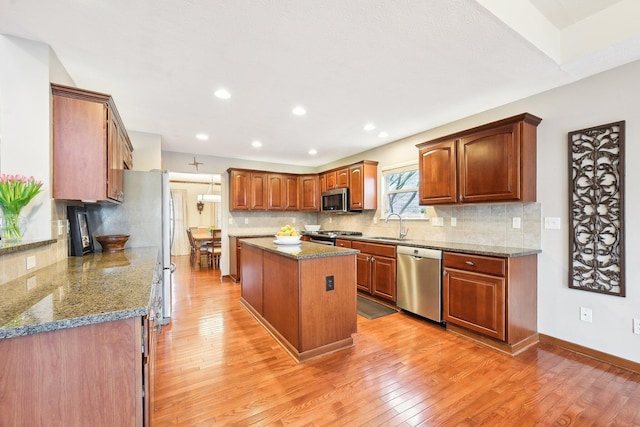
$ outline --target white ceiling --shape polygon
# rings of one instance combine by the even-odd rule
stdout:
[[[317,166],[632,61],[640,59],[640,2],[636,0],[245,0],[55,0],[0,0],[0,33],[48,43],[79,87],[112,94],[127,129],[162,135],[162,150],[309,166]],[[225,102],[213,96],[215,88],[226,87],[233,96]],[[301,118],[291,114],[294,105],[303,105],[309,113]],[[196,133],[208,133],[209,141],[196,140]],[[375,123],[375,131],[363,131],[364,124]],[[264,143],[259,150],[250,145],[255,139]],[[308,155],[309,149],[317,149],[318,155]]]

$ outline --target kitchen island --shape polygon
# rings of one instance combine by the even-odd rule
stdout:
[[[0,425],[141,426],[148,424],[149,402],[153,387],[153,338],[154,308],[159,304],[157,262],[158,250],[154,248],[137,248],[115,253],[96,253],[70,258],[26,274],[3,285],[0,295],[0,413]]]
[[[263,238],[241,239],[243,257],[241,267],[241,303],[272,335],[293,358],[299,362],[347,348],[353,346],[352,334],[356,332],[357,324],[356,260],[357,250],[304,242],[297,245],[280,245],[275,243],[273,237]]]

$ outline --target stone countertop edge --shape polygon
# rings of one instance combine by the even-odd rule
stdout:
[[[24,251],[38,247],[48,245],[57,242],[57,239],[49,239],[45,240],[22,241],[15,243],[5,243],[0,239],[0,255],[4,255]]]
[[[122,252],[110,253],[99,252],[79,257],[70,257],[49,266],[44,267],[0,286],[0,340],[40,333],[143,316],[149,313],[154,283],[155,270],[158,260],[158,247],[126,249]]]
[[[243,238],[241,242],[286,257],[299,260],[327,257],[353,255],[357,255],[360,251],[355,249],[345,248],[301,241],[299,245],[279,245],[274,243],[275,237],[267,238]]]
[[[433,241],[406,239],[408,240],[401,240],[393,238],[386,239],[380,238],[373,238],[365,236],[339,236],[340,239],[386,244],[390,244],[398,246],[405,246],[432,249],[439,249],[444,251],[480,255],[512,258],[542,253],[541,249],[500,246],[484,245],[460,243],[453,243]]]

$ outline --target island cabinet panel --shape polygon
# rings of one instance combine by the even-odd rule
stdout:
[[[235,236],[229,236],[229,273],[230,279],[235,283],[239,283],[241,276],[241,248],[240,239]]]
[[[443,303],[444,319],[447,323],[447,328],[451,328],[459,332],[470,331],[477,336],[490,338],[487,343],[512,354],[516,354],[537,341],[537,255],[531,255],[509,258],[494,257],[444,252]]]
[[[352,334],[357,330],[355,259],[356,252],[344,253],[344,249],[337,249],[312,243],[302,243],[302,257],[290,256],[273,250],[270,238],[243,240],[242,285],[241,303],[273,336],[295,360],[302,361],[353,346]],[[335,251],[338,255],[326,254],[327,251]],[[324,256],[307,256],[323,252]]]
[[[334,257],[300,260],[299,276],[308,278],[301,288],[300,311],[303,315],[300,320],[300,334],[301,340],[299,350],[303,353],[344,340],[357,331],[357,304],[355,282],[355,268],[353,256]],[[326,291],[326,276],[333,276],[334,284],[334,290]]]
[[[426,142],[418,145],[420,181],[419,185],[420,203],[424,205],[462,203],[506,202],[510,201],[531,202],[536,201],[536,153],[537,127],[541,119],[525,112],[524,114],[508,118]]]
[[[242,245],[241,282],[242,280],[241,297],[244,300],[260,315],[264,315],[263,306],[263,250],[247,245]]]
[[[299,322],[300,322],[299,303],[300,298],[298,261],[268,252],[264,252],[263,267],[263,296],[264,303],[263,316],[295,349],[300,349]]]
[[[0,340],[0,426],[36,426],[45,425],[68,426],[143,426],[143,398],[142,323],[139,317]]]

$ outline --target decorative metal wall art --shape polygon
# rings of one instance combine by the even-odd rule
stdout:
[[[625,120],[587,129],[569,132],[570,206],[570,256],[569,287],[589,291],[625,297],[624,266],[624,150]]]

